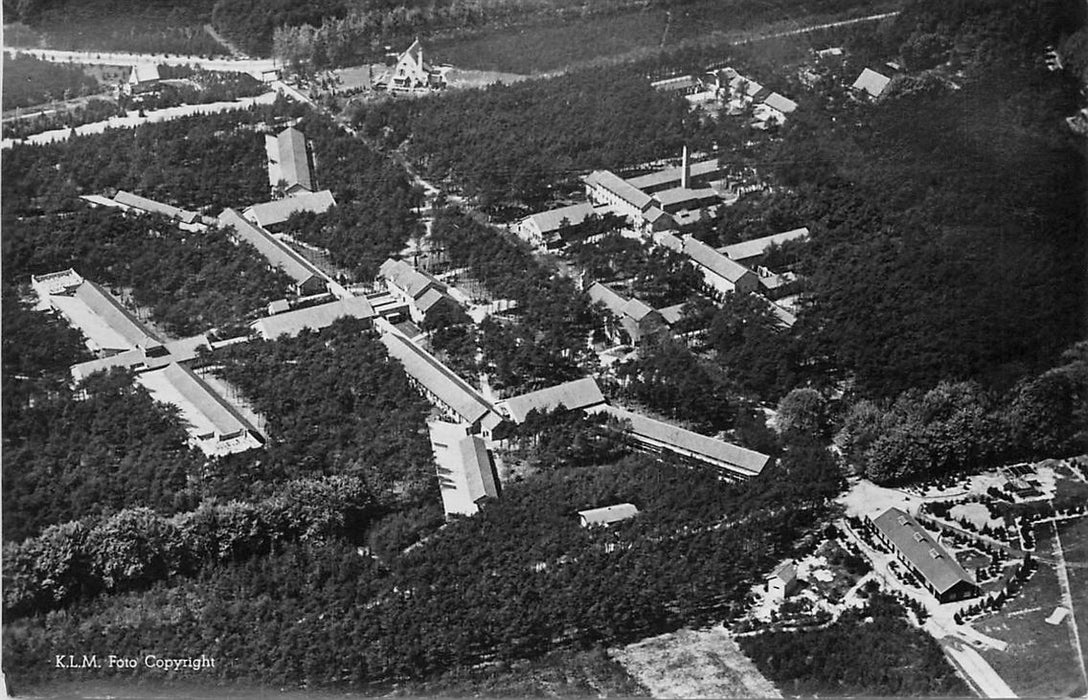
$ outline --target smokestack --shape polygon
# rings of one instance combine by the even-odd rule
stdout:
[[[688,150],[686,145],[683,147],[682,158],[681,187],[685,189],[689,187],[690,169]]]

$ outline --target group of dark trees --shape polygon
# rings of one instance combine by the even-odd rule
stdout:
[[[546,202],[550,185],[572,180],[585,171],[600,168],[611,169],[679,153],[686,136],[695,129],[695,119],[688,114],[687,102],[657,93],[639,71],[623,67],[582,71],[548,79],[410,100],[393,100],[359,107],[354,120],[365,134],[393,146],[404,143],[411,158],[422,165],[428,176],[454,184],[486,209],[516,203],[537,210]]]
[[[421,204],[422,198],[405,171],[396,161],[375,151],[326,118],[310,115],[297,126],[310,140],[316,165],[315,176],[320,186],[331,190],[338,204],[324,214],[296,213],[285,225],[299,239],[328,250],[333,264],[348,270],[360,281],[371,281],[382,261],[404,249],[410,237],[421,233],[418,219],[413,209]]]
[[[907,619],[903,608],[893,597],[875,592],[863,608],[849,610],[827,628],[813,631],[770,632],[739,638],[740,646],[765,675],[787,695],[802,696],[947,696],[968,694],[968,689],[945,658],[940,645],[926,632],[912,625]]]
[[[28,663],[62,640],[75,645],[106,637],[114,653],[127,655],[150,645],[199,649],[218,660],[212,677],[293,686],[354,686],[431,677],[487,659],[506,662],[538,658],[554,649],[614,644],[739,612],[750,586],[771,563],[787,553],[796,536],[821,520],[838,486],[819,463],[787,473],[774,469],[746,485],[728,486],[711,474],[637,457],[610,466],[557,470],[505,489],[504,496],[471,519],[451,524],[421,545],[384,563],[359,555],[348,541],[290,543],[265,556],[206,566],[196,578],[175,577],[141,593],[107,594],[59,615],[23,618],[5,626],[5,641],[12,644],[17,679],[32,684],[58,672],[43,664]],[[576,510],[620,502],[635,502],[642,514],[612,528],[580,528]],[[121,608],[140,624],[116,626]],[[790,509],[766,507],[781,500],[792,503]]]
[[[96,91],[99,82],[85,73],[80,67],[44,61],[25,54],[4,54],[5,84],[2,97],[2,105],[4,112],[15,108],[37,105],[54,100],[60,100],[90,94]]]
[[[453,266],[465,268],[497,298],[515,300],[518,309],[516,319],[489,319],[479,326],[478,348],[483,352],[483,370],[491,374],[495,387],[514,393],[540,388],[583,376],[595,360],[586,343],[596,321],[587,296],[576,288],[571,280],[552,273],[523,244],[514,241],[472,217],[451,207],[436,211],[432,232],[434,242],[445,249]],[[446,350],[456,342],[463,352],[471,352],[471,344],[461,344],[461,337],[448,333]]]
[[[986,390],[976,383],[942,383],[929,391],[909,390],[885,405],[865,400],[855,403],[845,417],[838,438],[847,459],[866,476],[880,483],[903,483],[922,476],[934,476],[989,467],[1016,459],[1082,453],[1088,442],[1088,343],[1081,342],[1065,353],[1061,364],[1037,376],[1024,379],[1004,394]]]
[[[632,296],[657,309],[685,302],[701,285],[701,278],[684,256],[671,250],[653,250],[649,243],[611,233],[597,240],[572,244],[566,254],[592,280],[604,282],[621,281]]]
[[[399,364],[389,359],[382,345],[364,331],[360,321],[343,319],[319,334],[307,331],[296,337],[269,341],[256,340],[215,351],[216,373],[238,389],[268,421],[269,443],[261,464],[259,478],[266,482],[324,474],[344,474],[362,479],[371,492],[388,504],[395,499],[409,501],[437,497],[425,420],[431,407],[409,384]]]
[[[16,285],[30,283],[30,276],[74,268],[82,276],[116,291],[129,290],[133,304],[149,311],[151,318],[171,334],[184,338],[214,327],[237,324],[285,293],[291,281],[281,271],[269,268],[266,260],[248,244],[236,245],[219,232],[193,234],[179,230],[173,223],[154,215],[121,214],[113,210],[94,210],[78,205],[80,210],[17,220],[4,219],[5,279]]]
[[[298,108],[282,102],[272,106],[186,118],[71,138],[65,142],[38,146],[17,146],[5,152],[2,189],[5,215],[26,215],[49,211],[67,211],[82,205],[75,200],[76,195],[109,193],[114,189],[124,189],[161,202],[216,215],[225,207],[243,207],[268,199],[268,180],[263,137],[252,126],[295,113]]]
[[[46,611],[103,593],[143,589],[158,581],[191,575],[219,563],[241,561],[272,552],[287,541],[317,542],[356,535],[374,513],[373,502],[360,480],[350,477],[336,476],[292,481],[280,486],[271,497],[255,502],[204,500],[197,509],[167,518],[146,507],[128,508],[97,518],[85,518],[45,528],[40,535],[4,545],[5,572],[4,610],[7,615],[21,616]]]

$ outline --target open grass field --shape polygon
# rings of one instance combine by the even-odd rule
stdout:
[[[763,676],[722,626],[707,630],[684,630],[651,638],[622,648],[610,650],[610,654],[617,661],[656,698],[741,697],[782,697],[774,685]]]
[[[974,624],[979,631],[1007,642],[1007,651],[979,650],[983,657],[1020,697],[1074,697],[1084,692],[1079,666],[1066,624],[1050,625],[1045,620],[1062,601],[1058,578],[1053,565],[1040,561],[1040,568],[1030,580],[1024,591],[1000,612],[986,617]],[[1048,526],[1039,529],[1037,551],[1049,554],[1053,546],[1053,532]],[[1081,585],[1081,596],[1088,606],[1088,594]]]

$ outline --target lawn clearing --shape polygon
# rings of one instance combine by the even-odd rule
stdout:
[[[1040,561],[1040,568],[1027,583],[1023,592],[999,612],[985,617],[972,625],[981,632],[1007,642],[1009,646],[1004,652],[988,649],[979,650],[983,657],[1020,697],[1071,697],[1083,692],[1079,667],[1066,625],[1050,625],[1045,620],[1057,607],[1063,605],[1060,587],[1054,565]],[[1037,552],[1049,555],[1053,548],[1053,530],[1048,526],[1039,528]]]
[[[707,630],[684,630],[651,638],[626,647],[610,650],[610,655],[656,698],[749,697],[782,697],[779,692],[741,651],[729,632],[720,626]]]

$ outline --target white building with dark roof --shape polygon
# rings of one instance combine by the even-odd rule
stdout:
[[[294,282],[294,289],[297,294],[303,295],[326,291],[328,280],[315,266],[269,232],[247,220],[235,210],[228,208],[221,213],[218,219],[220,228],[233,227],[235,239],[251,244],[260,254],[264,256],[271,266],[281,268]]]
[[[496,498],[500,495],[499,484],[493,460],[484,440],[468,433],[466,425],[441,421],[428,421],[428,427],[445,516],[458,515],[471,516],[476,514],[485,500],[489,498]]]
[[[499,402],[496,407],[504,413],[516,424],[522,424],[533,410],[541,413],[552,412],[562,407],[568,411],[585,410],[605,404],[606,400],[595,380],[589,376],[583,378],[509,398]]]
[[[605,412],[619,420],[627,422],[630,427],[625,431],[641,448],[653,452],[665,451],[690,461],[715,467],[723,477],[735,480],[747,479],[759,475],[771,460],[770,456],[617,407],[605,405],[594,408],[591,412]]]
[[[283,336],[294,337],[305,330],[318,331],[331,325],[341,318],[353,318],[370,321],[376,316],[373,307],[365,297],[355,296],[313,306],[277,313],[253,322],[252,327],[265,340],[274,340]]]
[[[877,538],[889,546],[898,559],[921,583],[924,587],[942,603],[975,597],[981,594],[979,586],[948,551],[939,543],[909,514],[896,508],[890,508],[877,517],[869,517],[869,524]]]

